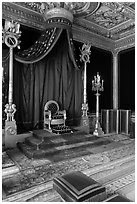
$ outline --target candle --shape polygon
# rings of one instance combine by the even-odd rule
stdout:
[[[100,81],[100,77],[98,73],[97,74],[97,82],[99,85]]]
[[[94,80],[96,83],[96,76],[94,76]]]
[[[104,80],[102,80],[102,86],[103,88],[103,84]]]

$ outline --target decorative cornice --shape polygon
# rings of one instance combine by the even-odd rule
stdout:
[[[74,24],[72,24],[83,29],[89,32],[96,33],[94,34],[100,35],[107,38],[109,37],[108,34],[109,34],[107,30],[108,29],[104,29],[99,26],[95,25],[95,24],[88,21],[84,19],[74,19]]]
[[[123,50],[126,49],[133,47],[135,47],[135,35],[134,34],[130,36],[129,36],[124,39],[120,40],[115,43],[115,46],[114,50],[117,49]]]
[[[127,49],[127,47],[134,47],[135,45],[135,25],[134,20],[133,18],[128,21],[125,22],[110,29],[104,28],[99,25],[89,21],[91,19],[87,17],[85,18],[74,18],[73,28],[72,33],[73,31],[73,38],[78,41],[83,42],[87,41],[91,42],[93,46],[112,51],[116,49]],[[32,10],[29,8],[25,8],[21,2],[19,3],[3,2],[2,5],[2,15],[3,19],[16,21],[19,23],[38,30],[45,30],[46,28],[45,22],[41,14],[35,9],[36,10]],[[102,5],[108,6],[109,8],[113,9],[115,6],[119,8],[119,5],[115,3],[104,2]],[[133,5],[131,4],[126,4],[126,8],[125,12],[129,10],[133,11],[128,13],[131,13],[134,17],[134,10],[132,9]]]
[[[100,2],[48,2],[44,1],[46,2],[17,2],[15,3],[24,7],[34,11],[38,13],[44,12],[45,14],[52,9],[57,8],[63,8],[68,11],[71,12],[74,17],[80,17],[90,15],[95,12],[98,8],[100,4]]]
[[[133,34],[127,37],[116,41],[112,41],[108,39],[96,34],[81,28],[76,26],[73,26],[73,30],[72,28],[73,33],[73,37],[76,41],[85,42],[90,42],[93,46],[110,51],[112,52],[115,51],[119,50],[119,51],[130,48],[135,46],[135,35]]]
[[[135,31],[135,22],[131,22],[131,21],[130,19],[128,23],[127,21],[127,23],[117,27],[114,28],[116,29],[111,30],[111,35],[114,35],[112,36],[116,35],[120,36],[117,38],[115,37],[116,40],[120,38],[125,37],[127,36],[127,32],[134,33]]]
[[[40,15],[42,14],[37,14],[37,13],[27,9],[25,9],[22,7],[16,4],[8,2],[7,4],[7,2],[3,2],[2,5],[2,18],[4,19],[17,21],[18,23],[23,24],[30,27],[35,28],[39,30],[43,30],[43,23],[44,21],[42,16]]]
[[[75,19],[74,21],[74,25],[79,26],[77,27],[83,28],[83,29],[96,34],[106,38],[109,40],[112,40],[113,42],[117,40],[121,39],[135,32],[135,23],[133,21],[126,24],[124,24],[120,26],[115,27],[115,30],[114,28],[109,30],[109,31],[106,29],[101,28],[100,26],[96,25],[91,22],[88,21],[84,19]]]
[[[105,39],[107,38],[103,38],[100,36],[95,34],[88,31],[86,31],[83,29],[79,28],[75,26],[73,26],[72,29],[73,35],[73,39],[77,41],[84,42],[82,43],[88,42],[92,44],[92,46],[93,46],[103,49],[110,51],[113,50],[114,46],[114,43],[112,41]]]

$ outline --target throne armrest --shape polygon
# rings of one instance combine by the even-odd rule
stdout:
[[[51,120],[51,111],[50,110],[46,110],[45,113],[45,118]]]
[[[58,111],[58,114],[63,114],[64,115],[64,119],[66,119],[66,110],[61,110],[63,111]]]

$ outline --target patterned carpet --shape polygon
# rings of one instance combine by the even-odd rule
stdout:
[[[15,164],[12,160],[11,160],[6,152],[2,152],[2,168],[5,169],[3,168],[8,168],[16,165]]]
[[[105,136],[103,139],[107,141],[111,139],[111,142],[102,145],[94,146],[90,147],[88,144],[85,148],[89,153],[88,155],[79,156],[79,151],[75,158],[73,157],[67,157],[63,160],[57,160],[49,158],[37,160],[35,159],[32,160],[28,158],[16,148],[8,150],[6,156],[9,155],[9,159],[7,160],[3,159],[3,170],[8,168],[7,165],[15,165],[18,170],[16,173],[12,172],[12,176],[5,176],[2,181],[3,187],[3,201],[26,201],[30,202],[53,201],[61,201],[56,192],[52,188],[52,181],[54,177],[60,176],[71,171],[75,171],[79,170],[94,178],[106,186],[108,190],[108,196],[116,191],[116,184],[115,182],[123,176],[123,180],[120,180],[119,185],[120,187],[120,182],[125,181],[123,188],[126,184],[127,180],[131,180],[130,184],[134,182],[134,166],[135,144],[133,139],[132,141],[129,137],[122,135],[115,135],[111,136]],[[112,175],[114,176],[114,180],[112,179]],[[8,161],[8,164],[5,162]]]

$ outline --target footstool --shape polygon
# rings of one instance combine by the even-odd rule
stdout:
[[[92,201],[93,202],[100,202],[106,199],[106,189],[100,184],[86,175],[79,171],[76,171],[69,173],[57,178],[54,178],[53,181],[53,187],[58,193],[64,201],[69,202],[84,202],[84,201],[88,202]]]
[[[133,202],[130,200],[129,199],[117,194],[114,195],[109,198],[103,201],[106,202]]]

